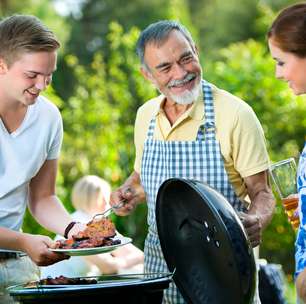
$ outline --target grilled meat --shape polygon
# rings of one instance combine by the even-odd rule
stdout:
[[[114,240],[112,239],[116,234],[115,226],[111,220],[107,218],[101,218],[103,219],[90,221],[84,231],[80,231],[75,235],[73,235],[71,239],[64,240],[60,240],[56,241],[52,248],[55,249],[71,249],[90,248],[115,245],[120,243],[120,240]]]
[[[41,280],[39,281],[39,285],[70,285],[89,284],[97,284],[97,280],[95,279],[76,278],[69,278],[62,275],[61,276],[53,278],[49,277]]]
[[[114,237],[116,233],[115,228],[115,226],[111,220],[103,217],[99,220],[93,220],[88,223],[86,229],[83,231],[81,231],[72,237],[76,240],[79,240],[89,238],[107,238]]]

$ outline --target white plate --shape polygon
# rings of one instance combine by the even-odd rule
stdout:
[[[121,240],[121,243],[119,244],[109,246],[105,246],[90,248],[70,249],[53,249],[49,248],[50,251],[60,253],[64,253],[70,256],[79,256],[94,255],[96,254],[109,252],[119,247],[127,244],[132,242],[132,239],[121,235],[119,235],[114,237],[114,240]]]

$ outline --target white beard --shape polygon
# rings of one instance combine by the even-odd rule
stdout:
[[[182,93],[179,95],[177,95],[169,93],[169,97],[178,104],[183,105],[187,105],[192,103],[197,100],[200,94],[201,90],[201,81],[198,81],[200,82],[196,84],[192,90],[186,90]]]

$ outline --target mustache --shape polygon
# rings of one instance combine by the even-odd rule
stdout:
[[[182,79],[176,80],[172,80],[168,83],[167,87],[170,88],[174,86],[178,86],[186,83],[195,78],[196,78],[196,74],[194,73],[189,73]]]

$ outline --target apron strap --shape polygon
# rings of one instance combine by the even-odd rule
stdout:
[[[203,80],[202,81],[203,100],[204,104],[204,112],[205,120],[204,124],[200,126],[197,136],[197,140],[202,140],[208,139],[215,140],[215,120],[214,109],[213,96],[211,86],[207,81]]]

